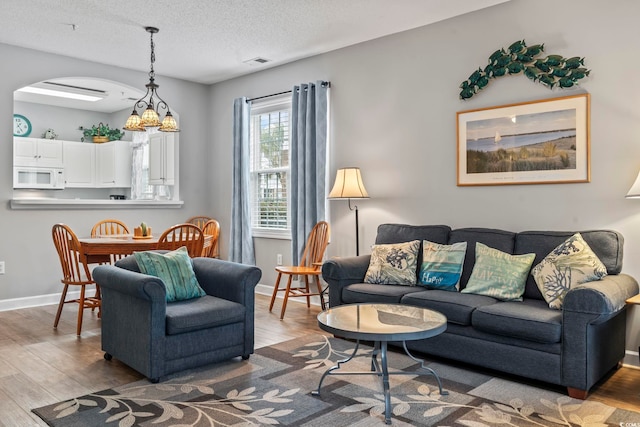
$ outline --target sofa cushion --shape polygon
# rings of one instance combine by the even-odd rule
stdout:
[[[479,307],[495,304],[497,300],[493,298],[486,296],[471,294],[462,294],[457,292],[453,292],[440,290],[430,290],[426,291],[405,294],[401,299],[401,303],[429,309],[437,311],[445,315],[449,323],[453,323],[461,325],[471,325],[471,318],[474,310]]]
[[[601,279],[607,275],[606,268],[582,237],[580,233],[576,233],[556,248],[532,269],[532,275],[536,281],[537,285],[550,308],[561,309],[563,304],[564,298],[570,289],[580,284]]]
[[[583,238],[606,267],[608,274],[613,275],[618,274],[622,271],[623,249],[624,239],[620,233],[612,230],[593,230],[579,232]],[[554,231],[525,231],[517,234],[515,244],[514,254],[520,254],[532,252],[537,253],[533,266],[537,265],[556,247],[572,236],[576,232]],[[533,276],[529,276],[525,290],[524,298],[532,298],[543,299],[542,295],[539,290]]]
[[[532,299],[526,299],[521,302],[499,302],[495,304],[479,307],[472,313],[472,324],[475,329],[488,333],[517,338],[543,343],[557,343],[561,341],[562,327],[562,312],[550,309],[544,301]]]
[[[200,297],[206,294],[204,290],[200,287],[194,272],[191,259],[188,254],[186,247],[182,247],[173,251],[165,253],[159,253],[151,251],[141,252],[134,252],[135,259],[141,272],[159,278],[164,282],[166,290],[166,299],[168,302],[185,300]]]
[[[459,288],[459,284],[467,246],[467,242],[459,242],[452,245],[444,245],[424,240],[422,243],[423,249],[423,256],[418,277],[418,284],[426,287],[430,289],[441,289],[456,292]]]
[[[471,275],[475,261],[475,256],[476,242],[482,243],[490,247],[512,255],[514,247],[515,233],[501,230],[485,228],[462,228],[451,231],[448,244],[452,244],[458,242],[467,242],[467,248],[460,285],[461,290],[465,287]]]
[[[243,322],[246,309],[242,304],[208,295],[206,295],[200,298],[169,303],[167,304],[166,313],[166,331],[167,335],[173,335],[235,323]]]
[[[394,244],[378,244],[374,245],[370,260],[369,267],[365,275],[364,282],[369,283],[383,284],[406,285],[412,286],[416,284],[416,279],[418,260],[418,253],[421,241],[415,239],[414,241]]]
[[[341,298],[344,303],[400,303],[402,297],[407,294],[415,292],[423,292],[424,288],[412,286],[394,285],[386,285],[382,286],[378,284],[357,283],[343,287]]]
[[[471,293],[489,296],[505,301],[521,301],[527,279],[535,254],[512,255],[476,242],[476,258],[472,273],[465,289],[460,292],[465,293]]]

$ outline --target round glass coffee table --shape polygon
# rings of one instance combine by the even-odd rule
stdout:
[[[406,341],[429,338],[441,334],[446,330],[447,320],[443,314],[435,311],[418,307],[399,304],[389,304],[371,303],[369,304],[347,304],[328,309],[317,315],[318,323],[320,328],[339,337],[356,340],[356,345],[352,354],[329,369],[322,375],[317,388],[311,395],[319,396],[324,379],[329,375],[375,375],[382,378],[385,401],[385,424],[391,424],[391,412],[389,382],[389,375],[417,375],[421,372],[389,372],[387,365],[387,347],[389,341],[402,341],[404,350],[410,358],[421,364],[421,369],[425,370],[436,378],[441,396],[449,394],[442,387],[440,379],[434,370],[424,365],[424,361],[413,356],[407,349]],[[360,341],[374,341],[374,350],[371,356],[371,372],[337,372],[342,365],[355,357],[359,347]],[[380,354],[380,364],[376,357]]]

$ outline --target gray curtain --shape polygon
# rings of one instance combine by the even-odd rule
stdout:
[[[318,81],[314,83],[302,84],[293,88],[292,93],[291,142],[291,200],[292,256],[293,264],[298,265],[300,261],[309,232],[317,222],[325,219],[325,205],[326,193],[325,189],[326,175],[327,126],[328,82]]]
[[[250,107],[245,97],[234,99],[233,128],[233,166],[232,189],[232,204],[229,257],[230,261],[246,264],[255,265],[255,255],[251,227],[250,190],[250,144],[249,137]]]

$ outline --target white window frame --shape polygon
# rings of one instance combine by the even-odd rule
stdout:
[[[287,166],[273,169],[259,169],[259,173],[254,167],[256,163],[254,155],[258,149],[259,139],[255,133],[254,128],[254,121],[257,116],[268,113],[285,110],[289,110],[289,120],[291,120],[291,94],[286,94],[252,102],[251,108],[250,135],[251,153],[250,157],[251,161],[250,171],[251,179],[251,200],[252,222],[255,221],[256,210],[257,182],[257,174],[271,171],[276,172],[285,172],[287,177],[286,181],[287,189],[287,228],[280,229],[256,227],[256,223],[252,223],[252,233],[254,237],[291,240],[291,204],[290,193],[291,185],[290,162],[287,162]],[[289,143],[289,155],[292,147]]]

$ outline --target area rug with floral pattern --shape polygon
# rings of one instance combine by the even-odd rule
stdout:
[[[351,354],[355,343],[319,335],[313,335],[258,349],[247,362],[237,359],[173,375],[156,384],[143,380],[119,387],[94,393],[32,410],[49,425],[58,427],[93,426],[238,426],[261,425],[303,426],[367,426],[384,425],[384,399],[381,379],[374,375],[327,376],[317,397],[311,395],[325,371]],[[397,426],[450,426],[459,425],[472,427],[493,426],[603,426],[640,425],[640,413],[616,408],[594,401],[572,399],[549,388],[541,388],[440,362],[427,362],[426,366],[436,371],[449,394],[441,396],[434,377],[424,373],[419,364],[401,352],[390,351],[388,359],[390,370],[416,372],[416,375],[397,375],[390,378],[392,425]],[[370,372],[372,347],[360,346],[360,355],[342,366],[342,370]]]

